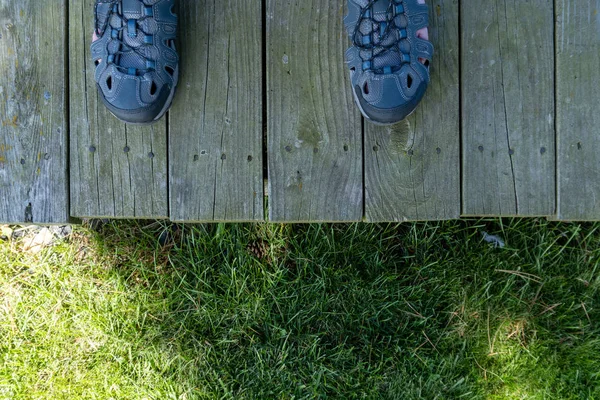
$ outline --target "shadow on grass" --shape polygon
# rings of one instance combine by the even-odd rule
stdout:
[[[471,398],[586,398],[600,395],[598,380],[600,362],[598,268],[600,254],[598,225],[568,225],[536,220],[493,220],[395,225],[208,225],[186,226],[119,222],[105,226],[94,242],[118,290],[126,294],[125,306],[113,310],[103,328],[108,336],[124,343],[122,357],[129,360],[129,379],[145,381],[150,370],[156,377],[155,386],[145,389],[161,398],[196,397],[301,398],[328,397],[359,398],[446,398],[463,396]],[[493,248],[482,239],[483,230],[505,238],[506,248]]]

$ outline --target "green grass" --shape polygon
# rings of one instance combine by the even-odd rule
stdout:
[[[550,223],[540,219],[517,219],[388,225],[197,225],[176,230],[160,223],[114,222],[95,234],[81,227],[67,240],[34,256],[22,251],[23,241],[0,242],[0,399],[221,399],[311,399],[315,398],[376,399],[464,398],[469,399],[600,399],[600,224]],[[482,230],[506,239],[506,248],[495,248],[482,239]],[[162,234],[173,239],[163,247],[157,239]],[[248,249],[258,248],[259,259]]]

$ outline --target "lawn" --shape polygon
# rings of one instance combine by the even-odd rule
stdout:
[[[600,399],[600,224],[553,223],[540,219],[494,219],[393,225],[290,225],[258,224],[178,226],[155,222],[112,222],[96,229],[76,227],[71,235],[36,254],[25,250],[27,237],[0,241],[0,399],[312,399],[319,398],[368,399]],[[503,248],[485,233],[502,238]]]

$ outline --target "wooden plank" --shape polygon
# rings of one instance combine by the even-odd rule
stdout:
[[[0,223],[68,223],[68,194],[66,141],[65,36],[65,1],[0,0]]]
[[[458,3],[450,0],[428,0],[430,11],[430,39],[436,48],[431,68],[431,82],[426,95],[414,113],[404,121],[391,127],[383,127],[367,124],[365,132],[365,185],[366,217],[368,221],[394,221],[451,219],[460,217],[460,191],[459,70],[459,60]]]
[[[362,132],[360,115],[353,102],[348,76],[344,63],[344,52],[350,44],[341,21],[346,12],[346,1],[332,1],[310,0],[295,2],[284,0],[267,0],[268,148],[269,180],[269,208],[271,221],[356,221],[362,219],[363,203],[362,160]]]
[[[91,36],[93,31],[93,2],[85,0],[69,0],[70,22],[69,26],[70,108],[70,139],[71,215],[79,217],[128,218],[168,218],[167,153],[166,123],[164,119],[155,125],[142,127],[123,124],[111,115],[99,98],[94,79],[94,65],[90,57]]]
[[[182,73],[178,97],[171,113],[169,134],[170,162],[170,189],[171,219],[178,221],[251,221],[264,219],[263,205],[262,104],[262,17],[260,0],[237,0],[215,1],[201,0],[192,2],[181,2],[181,33],[180,48],[183,56]]]
[[[600,213],[600,114],[600,34],[600,2],[593,0],[558,0],[556,6],[557,108],[558,178],[558,218],[565,220],[600,220]]]
[[[462,60],[461,91],[463,110],[462,119],[463,215],[520,215],[524,216],[551,215],[555,213],[555,159],[554,100],[553,1],[549,0],[518,1],[514,0],[461,0],[462,34]]]

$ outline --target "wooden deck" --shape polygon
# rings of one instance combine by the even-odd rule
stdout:
[[[562,220],[600,220],[600,3],[596,0],[430,0],[430,35],[436,49],[430,88],[420,107],[407,121],[387,129],[365,123],[353,103],[343,60],[349,42],[342,25],[347,0],[179,0],[182,75],[175,102],[167,117],[152,127],[131,127],[117,122],[98,101],[89,53],[93,0],[0,0],[0,223],[63,223],[79,217],[170,219],[174,221],[394,221],[450,219],[465,216],[542,216]]]

